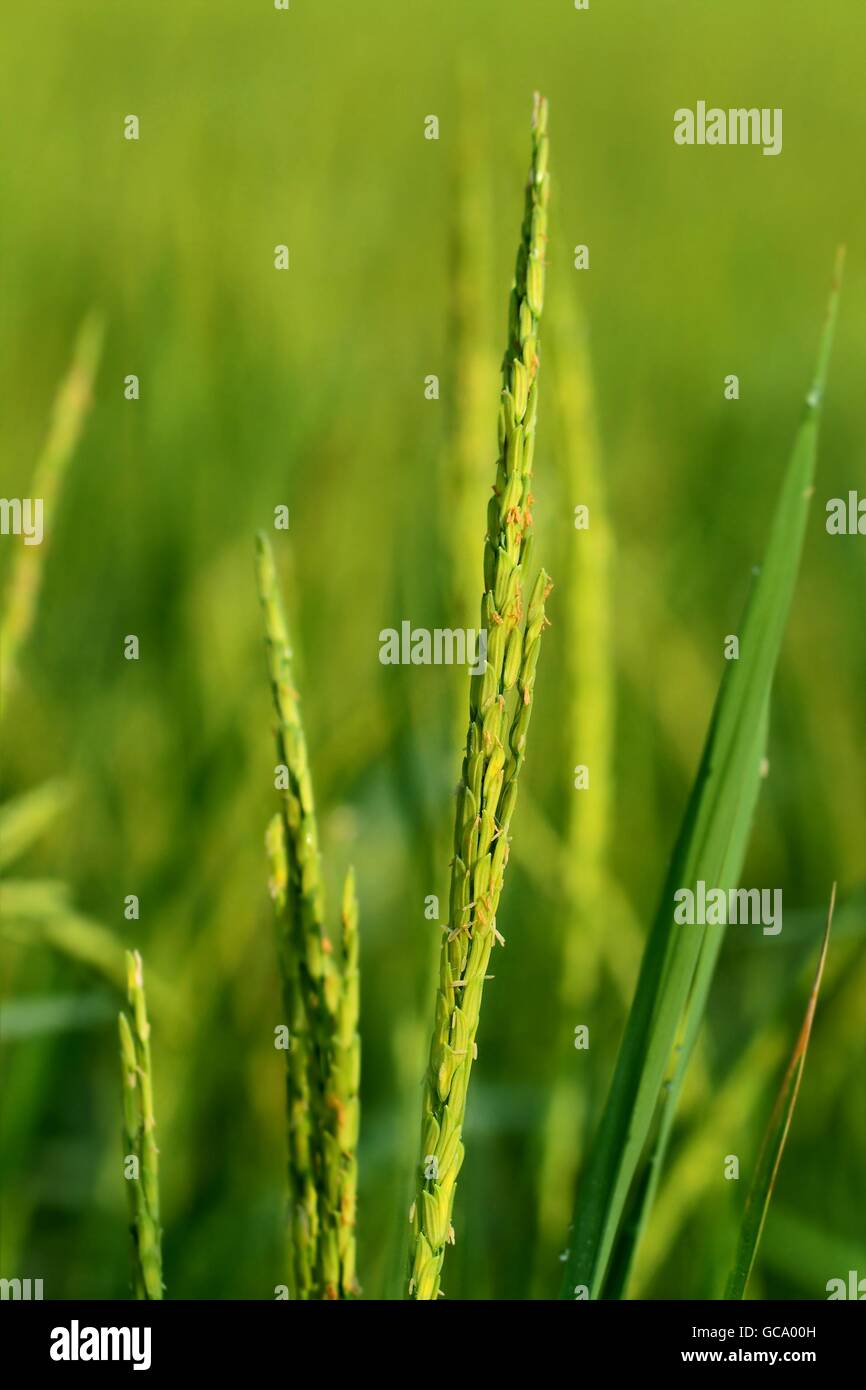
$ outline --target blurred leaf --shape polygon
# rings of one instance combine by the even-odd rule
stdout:
[[[65,910],[64,885],[22,884],[10,885],[17,890],[20,910],[14,911],[3,906],[3,895],[9,886],[4,884],[0,890],[0,936],[22,945],[46,945],[97,973],[123,993],[127,987],[127,973],[124,947],[107,928],[80,915]],[[175,1019],[179,1018],[178,1007],[172,991],[151,969],[148,980],[149,993],[156,1010],[165,1012]],[[50,888],[60,889],[58,913],[36,911],[41,894]]]
[[[69,909],[69,889],[63,882],[52,880],[3,880],[0,884],[0,921],[10,921],[16,919],[32,919],[37,921],[64,913]]]
[[[71,996],[38,996],[9,1000],[0,1009],[0,1042],[5,1042],[99,1025],[116,1015],[117,1005],[104,992]]]
[[[94,383],[102,350],[104,323],[99,315],[92,313],[82,323],[75,344],[71,365],[56,394],[48,435],[36,465],[30,486],[31,495],[42,503],[46,520],[42,543],[36,546],[23,545],[16,551],[0,620],[0,715],[4,711],[8,697],[15,683],[20,652],[30,634],[36,614],[48,544],[55,528],[54,513],[67,467],[76,449],[91,402]]]
[[[782,1206],[775,1202],[762,1239],[762,1264],[769,1264],[800,1286],[813,1298],[815,1293],[810,1276],[814,1276],[818,1287],[824,1291],[827,1279],[842,1277],[851,1269],[866,1270],[866,1244],[849,1234],[843,1236],[816,1224],[798,1212]]]
[[[0,870],[4,869],[28,850],[69,803],[70,791],[68,784],[60,781],[51,781],[0,806]]]
[[[718,1186],[719,1135],[737,1131],[741,1127],[743,1116],[753,1113],[766,1089],[768,1077],[773,1075],[785,1050],[778,1028],[760,1030],[750,1038],[741,1056],[720,1083],[707,1086],[701,1091],[692,1126],[680,1144],[666,1181],[653,1205],[653,1219],[643,1233],[636,1273],[636,1286],[632,1296],[640,1298],[673,1248],[683,1226],[695,1213],[705,1210]],[[644,1173],[644,1182],[649,1178],[649,1163]]]

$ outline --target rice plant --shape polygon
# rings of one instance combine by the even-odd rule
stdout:
[[[127,952],[129,1014],[121,1012],[118,1019],[120,1046],[123,1107],[124,1174],[127,1190],[133,1273],[133,1290],[136,1300],[161,1300],[163,1296],[162,1267],[162,1235],[160,1223],[159,1173],[150,1042],[150,1027],[147,1012],[142,961],[139,952]]]
[[[283,997],[289,1036],[286,1052],[293,1289],[296,1298],[348,1299],[357,1295],[355,1223],[357,1192],[357,1145],[359,1125],[360,1043],[358,1033],[358,910],[352,871],[345,878],[339,947],[335,948],[326,928],[316,814],[305,739],[293,677],[292,654],[270,544],[260,534],[257,549],[258,584],[264,620],[279,762],[275,780],[281,792],[281,815],[270,823],[267,837],[271,868],[271,890],[277,912]]]
[[[503,139],[484,149],[473,113],[424,155],[452,159],[453,255],[426,311],[443,329],[446,420],[396,481],[383,464],[424,429],[381,369],[400,318],[389,275],[377,279],[375,308],[389,334],[368,334],[344,381],[342,359],[321,400],[298,389],[307,355],[335,330],[325,295],[302,332],[274,345],[240,306],[225,370],[245,366],[238,418],[226,422],[277,452],[286,439],[266,424],[290,399],[292,426],[317,467],[279,474],[307,505],[333,508],[297,545],[306,603],[328,615],[310,628],[323,653],[316,684],[300,681],[273,553],[261,536],[256,559],[275,737],[272,777],[262,750],[266,701],[249,552],[265,467],[238,485],[234,457],[196,493],[171,446],[190,404],[185,391],[150,390],[123,427],[165,447],[145,481],[124,468],[117,499],[139,505],[117,579],[125,603],[88,609],[97,676],[51,694],[34,686],[37,785],[0,806],[0,871],[16,870],[68,804],[67,763],[57,759],[79,707],[89,714],[75,761],[94,760],[92,817],[82,818],[82,883],[116,911],[121,880],[159,905],[146,990],[159,1044],[190,1040],[160,1072],[159,1123],[171,1161],[171,1295],[269,1297],[288,1248],[288,1292],[300,1302],[405,1294],[414,1299],[548,1293],[560,1276],[553,1254],[567,1245],[563,1297],[620,1298],[657,1292],[697,1227],[712,1257],[712,1287],[719,1291],[736,1245],[727,1298],[744,1298],[757,1253],[803,1287],[788,1246],[855,1268],[859,1247],[815,1226],[790,1197],[763,1231],[800,1078],[826,952],[826,937],[806,1016],[755,1171],[737,1244],[738,1210],[708,1218],[721,1134],[750,1125],[789,1045],[789,1025],[768,1007],[752,1033],[716,1026],[705,1052],[701,1031],[716,985],[723,931],[677,928],[670,909],[675,884],[738,884],[761,790],[775,672],[802,549],[838,287],[766,551],[725,677],[634,991],[642,940],[636,905],[655,861],[656,828],[701,728],[680,711],[714,695],[698,635],[667,612],[664,672],[686,692],[659,717],[675,774],[628,713],[646,697],[641,646],[621,629],[613,598],[636,589],[657,557],[651,539],[631,545],[628,514],[615,517],[631,445],[612,428],[604,460],[598,446],[590,379],[610,415],[611,401],[564,282],[546,285],[548,111],[535,100],[531,162],[502,370],[496,471],[484,528],[484,399],[492,376],[486,293],[499,242],[493,203]],[[135,1299],[164,1297],[160,1198],[148,1013],[141,958],[77,907],[63,881],[37,869],[2,883],[0,937],[13,949],[20,993],[0,1035],[4,1044],[114,1017],[117,990],[129,998],[119,1020],[123,1139]],[[454,742],[466,734],[452,839],[447,922],[433,931],[417,901],[448,852],[439,853],[447,766],[425,720],[433,705],[447,726],[458,681],[438,687],[426,672],[380,695],[370,642],[383,592],[433,605],[444,598],[462,628],[472,585],[481,585],[487,667],[473,679]],[[507,930],[500,905],[535,687],[550,580],[531,571],[541,308],[552,369],[543,523],[570,527],[572,503],[588,502],[593,526],[563,560],[562,659],[544,643],[558,717],[533,721],[534,797],[523,784],[507,906],[526,972],[506,968],[480,1027],[484,986]],[[846,986],[820,1014],[822,1074],[844,1099],[866,981],[861,905],[853,893],[837,918],[825,998],[842,954]],[[53,504],[85,419],[98,359],[98,324],[84,330],[32,487]],[[50,1036],[43,1050],[15,1058],[12,1100],[2,1116],[25,1160],[51,1099],[64,1145],[75,1123],[58,1099]],[[13,554],[1,628],[3,710],[20,679],[45,564],[45,547]],[[352,871],[329,913],[320,845],[333,840],[355,840],[364,874],[365,1082],[362,1212],[358,1223],[361,1026],[358,898]],[[142,608],[156,662],[125,673],[117,700],[99,658],[145,579]],[[4,1236],[4,1259],[41,1239],[38,1171]],[[206,338],[234,302],[208,298],[210,266],[200,265],[183,321],[192,335],[199,296]],[[571,1029],[585,1007],[598,1021],[589,1077],[576,1068]],[[399,531],[397,490],[426,549],[378,557]],[[298,684],[324,730],[314,794]],[[69,995],[35,990],[95,973],[103,994],[69,1010]],[[594,768],[593,797],[562,795],[571,752]],[[86,1137],[97,1158],[118,1124],[115,1089]],[[856,718],[827,740],[856,785]],[[422,1079],[419,1156],[399,1152],[408,1094],[414,1118]],[[780,971],[766,952],[766,978],[800,990],[802,959],[794,949]],[[419,1036],[417,994],[431,943],[439,961]],[[478,1237],[454,1254],[458,1183]],[[670,469],[670,534],[684,528],[683,476]],[[75,1192],[81,1230],[98,1230],[105,1208]],[[259,826],[263,826],[272,912],[251,910],[263,877]],[[648,776],[630,783],[626,747],[644,743]],[[661,583],[636,620],[653,627],[668,598]],[[274,1059],[266,1018],[278,993],[282,1059]],[[358,645],[323,641],[339,611]],[[201,383],[166,351],[163,380]],[[104,1287],[121,1288],[122,1226],[113,1222],[117,1261]],[[398,1272],[384,1230],[391,1221],[403,1233]],[[210,1172],[213,1133],[227,1135],[218,1177]],[[641,861],[618,817],[646,832]],[[104,861],[93,854],[107,823],[118,830]],[[607,366],[621,345],[598,319]],[[444,437],[448,454],[434,481],[426,467]],[[420,1079],[428,1003],[434,1014],[426,1071]],[[183,546],[172,535],[167,498],[183,518]],[[619,1057],[607,1044],[631,1004]],[[261,390],[263,415],[248,426],[250,391]],[[670,409],[672,445],[691,424]],[[614,1081],[599,1116],[595,1101],[615,1062]],[[800,844],[812,849],[819,818],[803,826]],[[107,1033],[96,1039],[100,1064],[115,1048]],[[636,325],[648,303],[623,300]],[[400,293],[403,246],[391,245]]]
[[[538,401],[538,333],[543,304],[549,175],[546,101],[536,96],[532,124],[532,151],[521,238],[509,313],[509,339],[503,363],[496,482],[488,509],[481,619],[488,643],[484,673],[472,677],[469,726],[457,805],[449,903],[449,921],[443,932],[435,1019],[425,1082],[416,1195],[411,1212],[409,1296],[424,1301],[438,1297],[446,1244],[453,1239],[452,1217],[456,1184],[464,1154],[462,1134],[484,983],[494,941],[502,939],[495,922],[508,854],[508,834],[516,803],[518,777],[524,758],[549,581],[542,569],[526,602],[525,589],[532,543],[531,484]]]

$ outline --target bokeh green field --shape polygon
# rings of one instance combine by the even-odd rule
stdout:
[[[836,244],[848,243],[848,265],[805,558],[775,689],[767,778],[743,882],[783,888],[786,924],[779,938],[732,928],[633,1293],[651,1297],[719,1297],[733,1255],[745,1188],[781,1068],[799,1025],[833,879],[841,902],[803,1087],[751,1294],[821,1299],[828,1279],[866,1270],[866,631],[866,539],[825,534],[825,501],[866,485],[864,198],[866,12],[861,3],[627,1],[576,13],[569,0],[440,0],[435,6],[255,1],[32,1],[7,17],[0,61],[2,495],[24,496],[80,321],[95,307],[108,326],[93,408],[56,517],[38,621],[0,731],[0,800],[62,777],[74,798],[14,874],[67,882],[75,908],[142,952],[160,996],[152,1004],[168,1297],[268,1298],[285,1275],[283,1060],[272,1044],[280,1008],[263,836],[273,806],[271,717],[253,569],[253,535],[283,502],[292,511],[289,538],[275,537],[295,633],[333,914],[344,866],[355,863],[361,900],[363,1072],[359,1267],[366,1296],[399,1295],[438,929],[423,913],[427,894],[445,895],[464,677],[452,668],[381,666],[380,629],[454,626],[449,487],[462,363],[454,342],[456,192],[470,181],[478,194],[476,327],[495,367],[502,350],[534,88],[549,96],[554,216],[547,299],[567,298],[587,328],[613,552],[610,639],[616,667],[610,877],[584,921],[571,920],[561,862],[582,754],[565,713],[587,636],[568,622],[568,583],[554,590],[500,926],[506,940],[485,997],[445,1292],[450,1298],[531,1297],[558,1292],[558,1242],[539,1228],[540,1139],[552,1077],[572,1067],[575,1158],[600,1114],[640,957],[724,665],[723,636],[736,630],[809,380]],[[129,1285],[115,1019],[119,998],[101,975],[42,943],[35,921],[30,943],[3,941],[1,1276],[44,1278],[46,1297],[126,1297]],[[564,582],[579,534],[544,360],[536,473],[536,559]],[[784,108],[784,153],[674,146],[672,112],[697,103]],[[560,1013],[564,933],[584,933],[593,981],[574,1017]],[[495,461],[495,383],[477,501],[477,594],[486,499]],[[588,1023],[590,1051],[569,1053],[569,1033]],[[744,1180],[723,1180],[728,1153],[740,1155]],[[590,245],[590,270],[571,268],[575,243]],[[121,138],[126,114],[140,116],[141,140]],[[124,400],[126,374],[140,375],[141,400]],[[726,374],[739,374],[741,400],[723,399]],[[272,268],[277,243],[290,246],[290,271]],[[140,637],[140,661],[122,659],[127,633]],[[140,895],[141,921],[124,921],[123,901]],[[440,376],[440,400],[425,400],[424,377]],[[2,538],[0,582],[18,542]],[[423,139],[429,113],[440,118],[440,140]]]

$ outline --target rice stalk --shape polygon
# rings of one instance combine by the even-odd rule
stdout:
[[[359,970],[359,909],[354,872],[349,868],[344,881],[341,910],[340,967],[342,985],[335,1044],[339,1102],[345,1118],[344,1123],[352,1129],[351,1143],[345,1146],[341,1159],[339,1202],[340,1222],[338,1229],[339,1253],[342,1286],[353,1294],[358,1292],[356,1267],[357,1161],[357,1146],[360,1116],[359,1092],[361,1061],[361,1048],[359,1030],[360,979]]]
[[[351,879],[344,898],[341,952],[337,953],[325,927],[324,891],[313,790],[297,693],[293,683],[292,654],[271,548],[265,535],[257,539],[257,571],[276,724],[277,753],[285,785],[281,787],[283,841],[271,830],[268,838],[273,873],[276,864],[277,906],[283,901],[282,962],[283,992],[298,1033],[293,1039],[304,1062],[305,1081],[297,1080],[290,1047],[288,1083],[289,1090],[290,1172],[295,1159],[308,1163],[316,1191],[315,1220],[306,1172],[299,1169],[301,1188],[294,1187],[293,1237],[299,1297],[350,1298],[357,1294],[355,1235],[356,1154],[359,1124],[358,1081],[360,1054],[357,1032],[357,911]]]
[[[292,919],[288,909],[289,872],[284,821],[278,812],[267,827],[266,842],[270,867],[270,891],[275,907],[284,1016],[289,1035],[286,1051],[286,1099],[289,1205],[290,1215],[289,1228],[291,1279],[290,1288],[293,1298],[304,1300],[315,1297],[317,1272],[316,1265],[319,1234],[318,1198],[313,1165],[313,1143],[309,1069],[311,1065],[309,1029],[300,983],[295,943],[292,939]]]
[[[0,714],[4,709],[17,681],[20,654],[33,626],[42,580],[46,554],[54,526],[54,512],[68,464],[77,446],[90,405],[102,347],[103,322],[92,313],[82,325],[77,338],[70,368],[56,395],[47,439],[36,463],[29,494],[43,502],[44,532],[41,545],[18,547],[12,567],[0,627]]]
[[[492,434],[490,404],[497,396],[499,362],[488,331],[491,246],[489,160],[483,125],[483,86],[476,66],[467,67],[460,73],[458,125],[450,201],[448,337],[450,373],[443,455],[438,471],[438,542],[445,562],[438,590],[451,628],[468,629],[475,625],[482,564],[480,544],[484,529],[478,501],[485,494]],[[414,988],[403,988],[394,1002],[391,1055],[401,1097],[399,1126],[401,1137],[393,1182],[407,1182],[405,1201],[396,1208],[387,1279],[388,1296],[401,1297],[405,1290],[408,1236],[405,1213],[414,1196],[414,1164],[417,1141],[418,1078],[429,1044],[429,999],[437,981],[440,944],[438,929],[430,922]],[[431,729],[431,704],[417,699],[417,682],[407,670],[405,680],[387,683],[398,729],[395,772],[398,795],[407,819],[407,833],[418,849],[414,859],[419,894],[428,894],[451,843],[451,828],[442,818],[445,784],[432,784],[413,730],[422,722]],[[468,675],[454,681],[454,698],[434,732],[447,736],[442,746],[459,745],[465,736]],[[404,608],[403,591],[398,588],[400,610]]]
[[[126,952],[129,1017],[124,1011],[119,1014],[119,1030],[122,1076],[124,1160],[124,1175],[127,1187],[133,1268],[133,1293],[138,1300],[161,1300],[163,1296],[161,1235],[159,1201],[158,1151],[156,1144],[150,1041],[141,955],[137,952]],[[125,1171],[132,1160],[133,1171]]]
[[[508,854],[508,832],[516,803],[518,774],[523,764],[549,581],[541,570],[526,606],[524,591],[531,550],[531,483],[537,407],[538,329],[543,300],[548,190],[547,104],[536,95],[532,126],[532,153],[520,247],[510,305],[508,346],[503,361],[496,484],[488,509],[481,625],[488,639],[486,671],[471,678],[468,734],[457,807],[449,903],[449,923],[443,935],[434,1026],[424,1087],[420,1157],[411,1220],[409,1297],[425,1301],[438,1297],[446,1244],[453,1239],[452,1216],[456,1182],[463,1159],[462,1133],[484,982],[496,932],[496,916]]]

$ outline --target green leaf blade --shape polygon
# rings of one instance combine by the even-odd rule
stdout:
[[[739,661],[729,663],[721,684],[697,777],[690,797],[655,921],[646,945],[637,988],[603,1117],[577,1195],[574,1225],[561,1296],[573,1298],[578,1287],[586,1287],[590,1298],[599,1298],[631,1188],[652,1127],[663,1084],[705,944],[707,928],[677,931],[673,919],[673,895],[678,887],[694,887],[699,879],[723,889],[736,887],[761,778],[760,760],[755,756],[798,571],[813,488],[819,418],[837,312],[842,261],[840,251],[818,354],[817,366],[774,517],[764,563],[752,591],[741,632]],[[704,1001],[712,971],[700,984]]]

